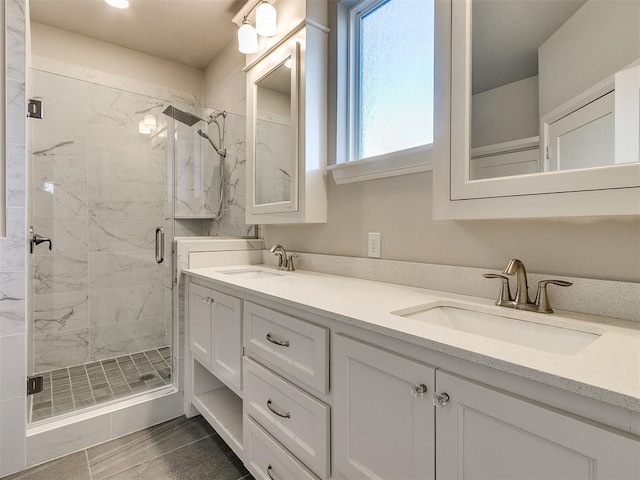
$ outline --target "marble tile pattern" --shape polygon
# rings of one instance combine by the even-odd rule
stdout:
[[[166,345],[171,323],[171,312],[164,297],[171,285],[170,266],[170,249],[165,249],[167,260],[163,265],[155,262],[155,227],[164,227],[169,241],[172,237],[171,218],[173,207],[167,187],[171,182],[172,151],[166,144],[167,121],[172,127],[173,121],[162,114],[166,102],[155,97],[127,91],[125,85],[110,86],[89,81],[86,75],[75,78],[32,68],[33,91],[46,105],[44,120],[32,120],[31,169],[33,225],[38,233],[52,238],[53,246],[50,252],[45,245],[37,246],[33,256],[33,371],[49,371],[160,347]],[[147,114],[155,115],[158,124],[157,135],[141,135],[137,124]]]
[[[201,416],[190,419],[180,417],[99,445],[57,459],[15,474],[2,480],[37,480],[45,478],[56,480],[150,479],[181,480],[211,478],[222,480],[254,480],[239,460]]]
[[[25,423],[26,397],[24,382],[27,369],[27,315],[26,308],[27,268],[28,262],[26,245],[27,203],[26,112],[25,86],[26,71],[26,0],[8,0],[4,5],[4,26],[6,62],[5,86],[6,90],[5,105],[6,186],[6,236],[0,238],[0,477],[21,469],[26,465],[25,437],[26,427]]]
[[[145,392],[171,383],[171,351],[169,346],[110,359],[40,373],[43,377],[43,391],[33,395],[30,414],[30,422],[35,422],[81,410],[128,396]]]
[[[211,221],[207,232],[209,236],[230,237],[253,237],[255,232],[255,225],[248,225],[245,218],[246,210],[246,120],[244,116],[227,113],[225,141],[227,151],[227,156],[225,160],[226,171],[225,180],[225,200],[221,216]],[[209,199],[209,205],[217,205],[217,199]]]

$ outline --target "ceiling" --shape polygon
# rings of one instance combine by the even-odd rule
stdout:
[[[537,49],[587,1],[585,0],[473,0],[473,45],[472,58],[473,84],[472,89],[474,94],[533,76],[538,74]]]
[[[130,0],[130,8],[122,10],[108,6],[103,0],[30,0],[31,19],[34,21],[197,68],[204,69],[215,55],[229,42],[234,41],[237,30],[231,19],[244,4],[246,0]],[[587,0],[473,0],[473,92],[477,93],[532,76],[537,74],[537,48]]]
[[[109,6],[102,0],[30,0],[30,14],[33,21],[101,40],[123,47],[197,68],[204,69],[215,55],[226,45],[235,39],[237,28],[230,20],[244,4],[246,0],[130,0],[130,8],[121,10]]]

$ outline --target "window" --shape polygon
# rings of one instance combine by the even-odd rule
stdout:
[[[367,8],[354,10],[352,23],[353,33],[357,38],[354,51],[355,59],[352,72],[355,82],[352,93],[355,103],[353,112],[356,132],[354,159],[369,157],[432,143],[433,139],[434,4],[432,0],[387,0],[380,2],[367,2]]]
[[[343,21],[339,21],[338,50],[349,51],[343,63],[344,73],[339,70],[338,97],[345,105],[338,104],[338,129],[344,126],[347,134],[338,145],[338,160],[341,164],[331,167],[336,182],[341,183],[431,170],[430,147],[433,141],[434,101],[434,60],[435,0],[365,0],[358,2],[351,0],[341,0]],[[355,172],[360,168],[360,178],[339,181],[347,171]]]

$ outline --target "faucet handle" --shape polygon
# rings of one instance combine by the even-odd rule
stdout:
[[[537,306],[538,312],[545,313],[553,313],[553,310],[550,305],[547,289],[547,285],[550,284],[566,287],[573,285],[573,283],[566,281],[554,279],[550,279],[546,280],[543,280],[538,283],[538,288],[535,301],[535,305]]]
[[[291,254],[293,255],[289,255],[287,263],[287,271],[295,271],[295,268],[293,259],[295,258],[299,258],[300,257],[296,254]]]
[[[490,273],[483,274],[484,279],[485,277],[490,279],[497,278],[502,280],[500,295],[498,299],[495,304],[499,306],[504,306],[508,304],[513,303],[513,299],[511,295],[508,277],[503,275]]]

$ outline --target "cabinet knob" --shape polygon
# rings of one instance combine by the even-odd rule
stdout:
[[[273,469],[271,464],[269,464],[267,468],[267,473],[269,477],[271,480],[275,480],[271,472]]]
[[[448,403],[450,399],[449,395],[448,394],[444,392],[440,394],[434,393],[433,397],[435,406],[441,408],[445,408]]]
[[[419,384],[417,385],[413,385],[411,388],[411,393],[414,397],[419,398],[423,398],[424,396],[427,392],[427,386],[424,384]]]

